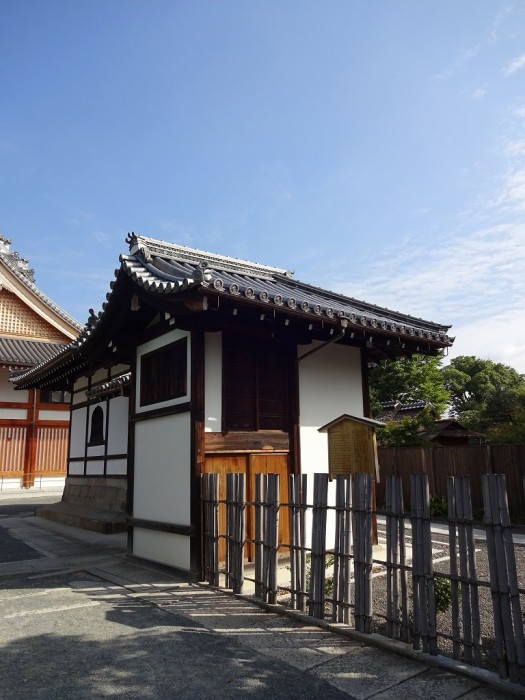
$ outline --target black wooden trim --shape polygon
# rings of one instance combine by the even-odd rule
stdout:
[[[132,419],[135,410],[136,400],[136,347],[135,349],[130,367],[131,373],[129,404],[128,444],[127,468],[128,477],[126,507],[126,514],[130,517],[133,513],[134,492],[135,454],[135,424]],[[128,524],[127,541],[127,550],[128,554],[133,554],[133,527]]]
[[[196,536],[198,533],[193,526],[176,524],[137,518],[128,516],[127,520],[128,526],[162,532],[186,536]]]
[[[127,479],[127,476],[122,474],[116,475],[93,474],[87,475],[79,475],[75,474],[67,477],[73,479],[105,479],[103,480],[110,479]]]
[[[123,453],[121,454],[117,454],[115,455],[111,454],[106,456],[102,455],[96,456],[92,455],[85,457],[73,457],[69,458],[68,462],[93,461],[98,461],[102,460],[105,461],[109,461],[119,459],[123,459],[127,458],[127,454]]]
[[[363,417],[371,417],[371,411],[369,389],[369,378],[368,359],[366,347],[361,347],[361,379],[362,385],[363,407]]]
[[[298,347],[294,346],[295,355],[290,362],[289,397],[290,422],[289,431],[290,450],[289,457],[289,472],[295,474],[301,474],[300,443],[300,413],[299,390],[299,370]]]
[[[191,409],[191,400],[183,403],[161,408],[144,411],[130,415],[130,422],[136,422],[160,417],[189,412]],[[131,404],[131,398],[130,400],[130,406]]]

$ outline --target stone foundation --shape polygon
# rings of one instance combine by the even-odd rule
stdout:
[[[67,477],[61,502],[37,510],[37,515],[54,521],[106,534],[125,531],[127,527],[126,509],[127,487],[127,480],[123,478],[97,477]]]

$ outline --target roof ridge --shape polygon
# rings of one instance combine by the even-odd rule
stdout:
[[[208,263],[217,265],[219,269],[235,272],[260,272],[261,276],[266,276],[270,273],[291,277],[294,273],[285,269],[214,253],[182,245],[138,235],[132,232],[127,236],[126,241],[130,247],[130,254],[133,255],[140,251],[149,259],[155,254],[161,257],[166,254],[171,257],[174,253],[178,259],[198,266],[203,263]]]

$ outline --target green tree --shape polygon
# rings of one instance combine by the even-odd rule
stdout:
[[[385,447],[427,444],[424,433],[430,430],[435,420],[446,409],[448,401],[448,392],[445,388],[441,371],[442,355],[434,357],[422,355],[415,355],[411,357],[403,358],[396,361],[375,367],[370,374],[370,391],[372,414],[377,417],[381,410],[381,404],[390,401],[399,401],[404,404],[419,401],[425,401],[430,404],[417,416],[390,423],[377,431],[378,444]]]
[[[503,435],[516,437],[510,442],[523,441],[518,437],[525,431],[524,418],[524,407],[525,377],[509,366],[473,356],[461,356],[451,360],[450,365],[442,369],[445,387],[450,391],[450,408],[459,420],[472,429],[486,433],[489,439],[500,441]]]
[[[422,400],[429,402],[433,405],[438,415],[446,409],[449,396],[448,391],[444,384],[443,376],[441,371],[442,355],[434,357],[416,354],[409,358],[402,358],[396,361],[375,367],[371,370],[369,379],[372,410],[373,415],[377,415],[381,409],[381,403],[395,400],[405,403]]]

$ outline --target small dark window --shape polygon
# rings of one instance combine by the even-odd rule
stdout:
[[[98,445],[104,443],[104,413],[101,406],[95,406],[91,415],[91,421],[89,443],[91,445]]]
[[[185,396],[187,392],[187,339],[183,338],[171,344],[141,356],[141,369],[140,404],[142,406],[154,404]]]
[[[40,389],[40,403],[71,403],[71,393],[68,391],[59,391],[48,389]]]

